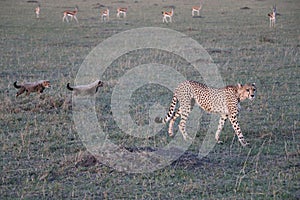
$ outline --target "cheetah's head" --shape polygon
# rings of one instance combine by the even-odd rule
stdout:
[[[41,83],[44,88],[50,88],[51,87],[50,82],[49,80],[42,80],[42,82]]]
[[[256,94],[256,88],[255,83],[249,83],[244,85],[238,84],[238,94],[241,101],[242,101],[248,98],[248,99],[253,100],[255,98]]]

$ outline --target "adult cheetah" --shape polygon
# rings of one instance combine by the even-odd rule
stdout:
[[[175,90],[171,104],[168,112],[164,119],[158,117],[154,120],[158,123],[165,123],[169,122],[169,128],[168,132],[170,136],[173,136],[173,126],[176,118],[181,117],[179,124],[179,128],[185,140],[191,139],[186,132],[186,121],[195,101],[204,111],[211,113],[217,113],[221,115],[219,122],[218,128],[215,134],[215,138],[218,143],[222,143],[219,139],[221,131],[224,125],[225,121],[229,118],[233,128],[242,146],[246,146],[248,144],[244,138],[238,122],[237,118],[240,108],[240,101],[247,99],[253,100],[255,98],[256,88],[255,83],[242,85],[238,84],[235,86],[230,85],[223,88],[213,88],[201,83],[194,81],[185,81],[180,84]],[[175,112],[175,108],[178,101],[179,103],[179,107]]]

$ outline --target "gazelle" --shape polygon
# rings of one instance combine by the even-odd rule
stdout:
[[[35,8],[36,18],[39,18],[40,10],[40,5],[39,5]]]
[[[65,19],[68,23],[69,22],[68,17],[70,17],[72,21],[73,17],[74,18],[78,24],[78,20],[76,16],[76,15],[78,11],[78,7],[76,6],[74,11],[66,10],[63,12],[63,17],[62,21],[64,22]]]
[[[109,19],[109,9],[108,8],[104,10],[101,12],[101,18],[103,22],[106,21],[110,20]]]
[[[162,12],[163,16],[163,24],[164,22],[168,23],[167,17],[169,20],[169,22],[172,22],[172,18],[174,11],[172,7],[172,10],[170,12],[164,11]]]
[[[192,16],[195,16],[195,12],[197,12],[197,16],[200,16],[200,10],[202,9],[202,5],[201,2],[199,6],[196,6],[192,7]]]
[[[117,17],[120,18],[121,17],[121,13],[125,19],[127,12],[127,8],[121,8],[121,7],[117,9]]]
[[[276,4],[275,7],[274,5],[271,13],[268,13],[269,18],[270,22],[270,27],[275,27],[276,19],[276,13],[277,15],[276,10]]]

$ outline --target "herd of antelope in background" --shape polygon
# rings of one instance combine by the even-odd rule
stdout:
[[[78,7],[76,6],[74,10],[66,10],[63,12],[63,16],[62,20],[63,22],[65,21],[69,22],[69,17],[70,19],[71,20],[75,20],[78,24],[78,20],[76,16],[78,12]],[[174,14],[174,10],[175,9],[171,8],[171,11],[164,11],[162,12],[163,18],[163,23],[170,23],[172,22],[172,18]],[[273,6],[272,12],[268,13],[268,15],[270,23],[270,27],[275,27],[277,11],[276,13],[276,6],[277,5]],[[101,16],[101,21],[104,22],[109,21],[110,13],[109,9],[107,8],[99,12]],[[124,7],[120,7],[118,8],[117,9],[117,18],[126,18],[127,13],[128,9]],[[203,6],[202,2],[200,2],[200,4],[201,5],[192,7],[192,15],[194,17],[196,13],[198,17],[199,15],[200,17],[200,10],[201,10]],[[37,4],[39,5],[35,8],[36,18],[39,18],[40,14],[40,4]]]
[[[50,85],[50,81],[46,80],[41,80],[34,82],[28,82],[18,85],[16,81],[13,86],[19,90],[16,95],[17,96],[21,95],[22,93],[26,92],[26,95],[28,95],[32,92],[36,92],[40,94],[42,93],[44,89],[51,87]],[[103,87],[103,82],[97,79],[95,82],[86,85],[74,86],[72,88],[68,82],[67,87],[70,91],[74,91],[74,94],[93,94],[97,92],[99,87]],[[67,10],[63,11],[63,16],[62,21],[68,22],[74,19],[78,24],[78,20],[76,16],[78,12],[78,7],[76,6],[74,10]],[[171,8],[171,11],[162,11],[163,19],[163,23],[172,23],[172,18],[174,14],[174,8]],[[273,6],[272,10],[273,11],[267,14],[269,18],[270,22],[270,27],[275,27],[277,11],[276,10],[276,6]],[[117,18],[126,18],[127,13],[128,9],[127,8],[119,7],[117,10]],[[102,22],[108,21],[110,16],[110,12],[108,8],[100,12]],[[197,16],[200,16],[200,12],[203,6],[201,2],[199,6],[195,6],[191,8],[193,18],[197,13]],[[40,6],[39,3],[35,10],[36,18],[40,18]]]

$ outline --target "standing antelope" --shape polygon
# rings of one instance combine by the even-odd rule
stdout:
[[[109,9],[108,8],[104,10],[101,12],[101,18],[103,22],[106,21],[110,20],[109,19]]]
[[[36,18],[39,18],[40,10],[40,5],[39,5],[35,8]]]
[[[169,20],[169,22],[172,22],[172,18],[174,11],[172,7],[172,10],[170,12],[164,11],[162,12],[163,16],[163,24],[164,22],[168,23],[167,17]]]
[[[275,27],[276,19],[276,4],[275,7],[274,5],[271,13],[268,13],[269,18],[270,22],[270,27]]]
[[[200,10],[202,9],[202,5],[201,2],[199,6],[196,6],[192,7],[192,16],[195,16],[195,12],[197,12],[197,15],[200,16]]]
[[[122,14],[124,18],[126,17],[127,9],[128,8],[118,8],[117,11],[117,17],[120,18],[121,16],[120,15]]]
[[[64,22],[65,18],[67,22],[69,22],[68,17],[70,17],[72,21],[73,17],[76,21],[78,24],[78,20],[76,16],[76,15],[78,11],[78,7],[76,6],[74,11],[66,10],[63,12],[63,17],[62,21]]]

